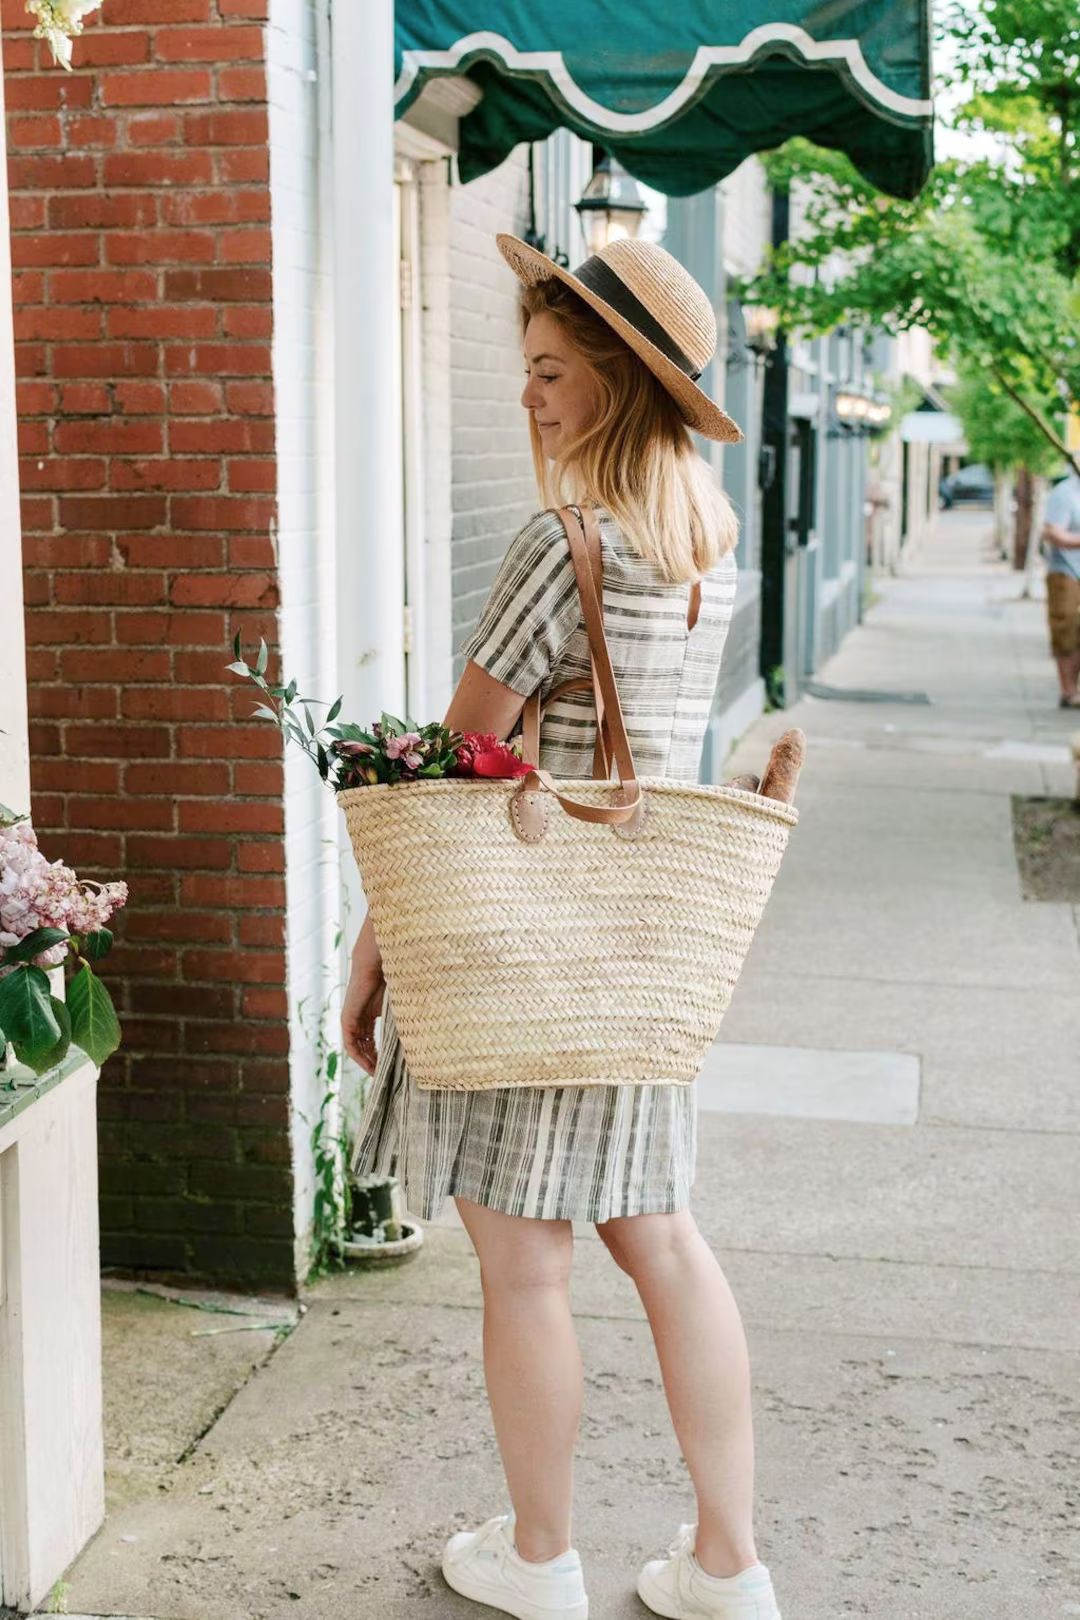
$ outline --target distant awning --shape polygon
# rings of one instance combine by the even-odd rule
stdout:
[[[400,118],[431,78],[464,74],[484,91],[481,102],[460,121],[459,172],[465,182],[493,169],[521,141],[542,139],[562,125],[608,149],[640,180],[674,196],[709,188],[751,154],[798,135],[847,153],[863,174],[885,192],[904,197],[916,195],[933,164],[928,0],[776,0],[766,8],[735,0],[397,0],[395,30],[396,112]],[[758,23],[763,8],[771,20]]]

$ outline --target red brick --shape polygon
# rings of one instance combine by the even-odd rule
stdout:
[[[126,857],[132,867],[150,867],[227,870],[232,864],[232,844],[228,838],[143,835],[133,832],[127,838]]]
[[[139,680],[154,680],[167,681],[169,677],[169,653],[163,649],[148,651],[108,647],[107,648],[67,649],[61,653],[61,665],[64,679],[115,684]]]
[[[212,164],[209,154],[203,151],[173,152],[143,150],[129,153],[119,152],[106,154],[104,158],[104,177],[106,185],[124,187],[206,185],[212,180]]]
[[[64,491],[75,490],[100,490],[105,484],[105,461],[97,458],[78,458],[70,459],[51,457],[44,460],[36,458],[23,458],[20,463],[20,482],[23,490],[52,489]]]
[[[171,383],[169,387],[170,412],[174,414],[197,415],[210,415],[222,410],[224,398],[222,385],[205,380],[179,380]],[[170,434],[175,424],[170,423]]]
[[[147,62],[150,57],[150,42],[146,35],[134,32],[124,34],[94,29],[77,40],[75,46],[75,63],[77,67],[134,67],[140,62]]]
[[[252,268],[248,269],[206,269],[165,271],[163,295],[166,302],[203,301],[215,303],[228,302],[268,302],[272,297],[272,278],[270,270]]]
[[[178,529],[209,530],[267,530],[275,518],[275,501],[243,497],[210,496],[178,497],[172,499],[171,515],[173,526]],[[248,581],[242,588],[246,592],[252,588]]]
[[[229,189],[164,195],[161,200],[163,223],[192,226],[212,224],[264,221],[270,218],[269,195],[267,187],[260,187],[249,190]]]
[[[81,611],[45,611],[36,609],[26,616],[26,639],[28,643],[41,643],[69,645],[108,642],[111,638],[111,631],[106,615],[89,615]]]
[[[168,532],[154,535],[134,535],[118,537],[115,543],[117,554],[132,568],[165,568],[189,570],[221,567],[224,563],[225,543],[221,536],[201,535],[178,536]],[[183,645],[192,645],[190,637],[201,615],[175,613],[170,616],[181,634]],[[219,629],[219,639],[225,640],[224,615],[217,614],[212,616]]]
[[[82,790],[114,795],[119,792],[120,768],[116,762],[94,762],[78,761],[78,785]],[[33,759],[31,767],[32,784],[47,788],[66,788],[72,785],[72,768],[68,759],[56,758]]]
[[[251,912],[240,916],[237,920],[239,942],[244,945],[257,945],[283,947],[285,942],[285,918],[280,914]]]
[[[117,195],[95,192],[87,195],[53,196],[48,199],[48,215],[50,227],[54,229],[87,228],[144,228],[157,222],[157,200],[153,193],[130,192]]]
[[[251,875],[220,875],[182,874],[179,881],[181,905],[212,905],[229,908],[279,907],[285,904],[285,884],[282,878]]]
[[[269,454],[274,449],[274,423],[269,421],[224,417],[221,421],[207,422],[186,421],[169,423],[169,449],[175,455],[192,455],[201,451],[207,454],[228,455],[235,452],[254,451]]]
[[[233,767],[235,793],[240,794],[265,795],[272,797],[278,797],[283,789],[283,764],[279,761],[274,763],[237,761]]]
[[[145,529],[159,526],[166,521],[166,498],[162,496],[147,496],[126,495],[114,497],[74,497],[60,500],[60,520],[62,525],[70,529],[98,528],[117,529]]]
[[[171,112],[153,112],[145,115],[129,115],[126,125],[127,141],[129,146],[152,146],[178,144],[182,141],[182,123],[179,115]]]
[[[195,980],[230,980],[247,983],[280,985],[283,977],[283,964],[281,951],[256,952],[243,950],[188,949],[182,953],[182,971],[185,977]]]
[[[127,798],[114,796],[100,797],[80,793],[71,795],[69,801],[71,814],[83,827],[116,829],[169,830],[174,826],[175,808],[172,799],[147,797]],[[125,918],[125,935],[132,938],[131,915]],[[163,938],[173,937],[159,927],[152,937]]]
[[[243,608],[276,606],[278,601],[278,585],[276,575],[258,571],[244,573],[199,574],[195,573],[177,575],[172,581],[170,589],[170,602],[175,606],[217,606]]]
[[[267,109],[262,107],[246,109],[217,109],[207,112],[191,113],[185,116],[185,138],[188,144],[204,146],[239,145],[266,145],[269,130]]]
[[[239,415],[274,416],[274,391],[271,382],[249,381],[228,382],[225,386],[225,401],[226,409]]]
[[[56,390],[50,382],[31,382],[27,381],[19,384],[16,390],[16,405],[19,415],[27,415],[51,413],[55,408]]]
[[[183,725],[177,728],[178,753],[181,757],[238,758],[256,758],[269,759],[280,755],[283,745],[280,732],[268,720],[253,725],[234,724],[224,727]]]
[[[272,255],[271,235],[268,228],[259,227],[233,231],[220,231],[218,238],[219,257],[224,264],[270,264]]]
[[[69,719],[118,719],[118,695],[115,689],[102,687],[73,687],[65,682],[59,685],[34,684],[28,688],[28,713],[38,718]]]
[[[46,198],[23,193],[9,198],[9,215],[12,232],[39,230],[44,227],[46,215]]]
[[[22,418],[17,420],[17,436],[18,450],[21,455],[38,454],[48,454],[50,447],[49,424],[43,420]]]
[[[20,501],[20,512],[23,531],[52,531],[56,526],[54,520],[55,501],[52,496],[25,496]]]
[[[153,794],[158,793],[222,797],[230,792],[230,769],[224,762],[200,763],[185,761],[181,762],[165,762],[152,765],[128,764],[124,771],[123,792],[130,794]]]
[[[222,481],[220,463],[214,458],[190,459],[163,457],[144,461],[114,460],[111,467],[111,486],[115,491],[134,490],[149,490],[214,491],[219,489]]]
[[[147,758],[168,759],[172,757],[170,730],[165,726],[134,725],[130,724],[113,726],[101,725],[86,726],[68,725],[66,735],[66,751],[69,757],[83,755],[89,758]]]
[[[23,535],[23,554],[26,567],[87,567],[107,565],[111,559],[112,546],[108,535],[76,535],[46,536]],[[61,429],[68,424],[60,424]]]
[[[66,864],[72,866],[83,876],[91,875],[94,868],[104,871],[108,880],[114,879],[117,873],[123,869],[123,852],[121,836],[114,834],[84,832],[65,828],[62,837],[62,858]],[[116,969],[115,949],[110,956],[109,968]],[[80,777],[84,768],[80,762]],[[115,983],[110,987],[115,991]]]
[[[229,67],[221,69],[218,75],[218,91],[220,99],[226,101],[265,101],[267,93],[265,70],[261,67]],[[257,175],[235,174],[232,178],[258,178]]]
[[[94,233],[65,234],[45,232],[31,236],[12,236],[12,264],[17,268],[36,266],[48,266],[97,265],[100,260],[100,238]]]
[[[16,376],[21,377],[43,375],[47,368],[47,355],[44,343],[38,342],[21,342],[14,345]]]
[[[143,645],[164,646],[181,644],[188,647],[203,646],[225,647],[228,641],[225,616],[219,613],[183,610],[179,612],[135,611],[116,613],[114,620],[114,633],[117,642],[123,645]],[[122,550],[123,538],[116,543]]]
[[[145,606],[158,604],[165,600],[165,575],[149,572],[128,573],[121,570],[110,569],[83,573],[76,571],[56,575],[54,582],[54,591],[58,604],[69,603],[112,606],[119,605]]]
[[[231,492],[245,492],[249,493],[272,492],[277,488],[276,463],[270,459],[261,460],[229,460],[228,465],[228,487]]]
[[[210,0],[109,0],[108,20],[112,25],[123,26],[143,23],[153,26],[170,23],[205,22],[210,20]]]
[[[237,867],[238,871],[263,872],[285,871],[284,849],[282,843],[266,843],[246,841],[237,845]]]
[[[104,148],[111,148],[117,144],[117,128],[115,119],[91,114],[83,114],[70,118],[67,122],[66,134],[68,147],[83,151],[88,147],[98,146]]]
[[[173,941],[177,943],[228,943],[231,935],[232,920],[227,913],[209,911],[201,912],[188,909],[172,913],[157,911],[145,914],[131,913],[126,917],[125,936],[133,941],[140,938]],[[172,801],[162,799],[161,804],[171,809]],[[156,803],[160,801],[141,800],[137,803]]]
[[[178,647],[174,653],[174,678],[179,684],[218,685],[224,680],[232,681],[240,678],[227,673],[226,665],[232,661],[231,646],[236,624],[236,617],[229,615],[228,652],[225,645],[209,652]],[[244,637],[257,639],[260,633],[270,644],[277,640],[276,618],[272,613],[262,614],[247,612],[243,615]]]
[[[221,343],[202,342],[189,345],[165,346],[164,367],[166,375],[173,376],[194,372],[217,376],[268,376],[271,369],[271,354],[268,346],[259,344]]]
[[[229,567],[266,569],[276,567],[277,560],[273,543],[268,535],[233,535],[228,538],[228,553],[226,562]]]
[[[256,27],[233,26],[226,28],[217,26],[206,28],[180,28],[160,27],[155,30],[154,48],[157,59],[164,62],[222,61],[231,63],[243,60],[260,60],[263,55],[263,31]],[[223,99],[229,99],[227,93],[223,92]]]
[[[172,71],[153,68],[129,73],[104,73],[98,77],[99,94],[103,105],[116,107],[131,106],[169,107],[180,103],[205,102],[213,97],[210,72],[201,68]]]
[[[46,339],[62,339],[88,341],[101,336],[103,325],[103,310],[64,308],[53,306],[19,306],[14,312],[14,333],[17,340]]]
[[[89,188],[97,182],[97,161],[93,156],[86,154],[60,154],[31,157],[8,157],[8,182],[12,191],[27,190],[52,190]]]
[[[28,728],[31,753],[54,755],[60,751],[61,730],[59,726],[33,721]]]
[[[54,299],[60,304],[128,304],[140,299],[157,299],[158,293],[157,277],[152,270],[98,270],[54,270],[49,279],[49,288]]]
[[[89,343],[78,345],[55,344],[52,353],[52,372],[57,377],[103,377],[108,378],[155,375],[158,368],[159,355],[157,345],[145,343]]]
[[[88,107],[93,100],[94,80],[92,75],[83,76],[53,71],[37,76],[22,78],[12,76],[7,43],[5,43],[4,65],[8,75],[5,87],[5,101],[8,109],[39,109]]]
[[[7,123],[7,140],[9,148],[53,150],[61,144],[62,137],[61,122],[59,116],[42,116],[10,117]]]
[[[45,287],[44,273],[39,270],[28,270],[14,273],[12,277],[12,296],[14,303],[40,303],[44,301]]]
[[[238,306],[227,307],[221,311],[221,329],[224,337],[241,338],[268,338],[273,336],[274,326],[274,313],[271,304],[257,304],[253,306],[243,304]]]
[[[59,411],[65,415],[73,415],[82,413],[107,414],[111,409],[110,392],[105,384],[90,382],[72,382],[63,384],[59,391]]]
[[[158,719],[167,721],[224,720],[228,718],[228,698],[225,691],[211,688],[176,688],[168,686],[152,687],[128,687],[122,692],[121,711],[124,716],[134,719]]]
[[[164,431],[161,421],[127,419],[107,416],[100,419],[66,420],[57,423],[54,432],[54,444],[58,453],[153,454],[162,452]]]
[[[197,262],[212,263],[215,257],[216,239],[212,233],[168,230],[143,231],[136,236],[130,233],[110,234],[105,241],[105,257],[109,264],[146,264],[163,265],[176,262]]]
[[[117,381],[113,386],[113,396],[117,410],[123,411],[130,416],[158,416],[165,408],[165,390],[162,383]]]
[[[181,802],[178,807],[178,822],[182,831],[221,831],[284,834],[284,810],[279,803],[259,801],[233,801],[226,803]]]
[[[222,18],[233,17],[243,17],[264,20],[268,19],[268,6],[269,0],[218,0],[218,8]]]

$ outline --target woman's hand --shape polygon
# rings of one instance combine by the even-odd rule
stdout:
[[[346,1052],[369,1075],[374,1073],[378,1054],[374,1036],[374,1024],[382,1009],[385,987],[381,959],[369,914],[353,947],[351,972],[342,1007],[341,1025],[343,1042]]]

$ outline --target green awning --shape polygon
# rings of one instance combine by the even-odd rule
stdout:
[[[483,90],[482,100],[460,122],[459,171],[465,182],[495,168],[519,142],[544,138],[560,125],[607,148],[638,179],[671,195],[686,195],[710,187],[750,155],[799,134],[848,154],[867,179],[894,196],[915,196],[933,162],[928,0],[775,0],[764,8],[741,0],[396,0],[396,113],[400,118],[431,77],[465,75]]]

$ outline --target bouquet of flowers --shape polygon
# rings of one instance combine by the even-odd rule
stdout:
[[[253,681],[270,701],[257,704],[252,713],[277,723],[286,739],[295,742],[315,763],[321,776],[335,792],[366,785],[391,784],[451,777],[512,778],[524,776],[534,767],[521,758],[519,738],[510,744],[501,743],[493,733],[452,732],[436,721],[422,726],[407,717],[403,720],[384,712],[367,730],[351,722],[337,722],[342,698],[331,703],[323,726],[317,727],[309,706],[319,700],[297,696],[297,682],[270,685],[265,678],[269,651],[262,637],[254,666],[241,657],[241,638],[238,631],[233,644],[236,660],[226,668]],[[303,721],[295,710],[296,703],[303,707]]]
[[[36,835],[28,819],[0,806],[0,1069],[10,1042],[17,1060],[39,1074],[60,1062],[73,1042],[98,1065],[120,1044],[120,1027],[109,992],[92,970],[91,962],[104,956],[112,945],[112,934],[105,923],[129,896],[124,882],[98,884],[82,879],[60,860],[49,863],[38,848]],[[74,966],[62,999],[52,994],[48,971],[68,962]]]

